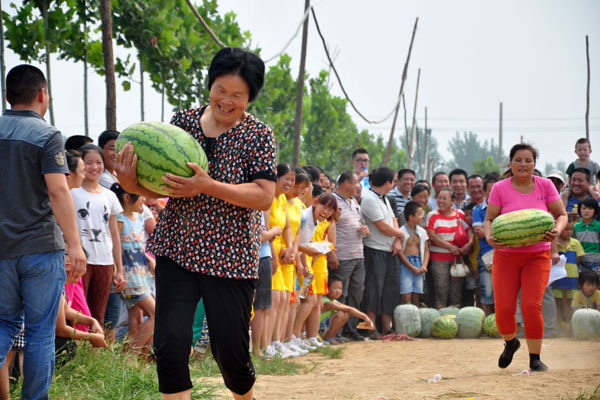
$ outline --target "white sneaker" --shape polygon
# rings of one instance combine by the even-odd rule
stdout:
[[[285,345],[281,343],[279,343],[275,345],[274,346],[278,356],[283,359],[293,357],[298,357],[300,354],[292,350]]]
[[[301,349],[309,351],[315,351],[316,349],[316,347],[311,345],[305,340],[298,338],[294,338],[296,339],[293,339],[294,344],[301,348]]]
[[[294,343],[290,341],[285,343],[285,346],[290,350],[297,353],[299,355],[297,356],[302,356],[308,354],[308,350],[305,350],[298,346]]]
[[[307,339],[310,345],[317,347],[325,347],[325,345],[321,342],[319,341],[317,337],[312,337]]]
[[[266,358],[273,358],[277,355],[277,351],[275,349],[272,345],[270,345],[265,349],[264,356]]]

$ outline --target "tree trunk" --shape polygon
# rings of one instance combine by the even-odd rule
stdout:
[[[44,23],[44,31],[45,53],[46,69],[47,89],[49,96],[49,106],[50,124],[55,126],[54,112],[53,107],[53,101],[51,85],[51,64],[50,49],[48,37],[49,28],[48,25],[48,5],[46,0],[42,0],[41,4],[42,8],[42,15]]]
[[[144,73],[143,67],[142,56],[140,52],[138,52],[140,69],[140,103],[141,121],[145,121],[144,102],[144,82],[143,71]]]
[[[304,88],[305,66],[308,29],[308,18],[304,19],[303,29],[301,51],[301,55],[298,79],[296,106],[295,118],[292,165],[295,166],[299,165],[300,155],[301,134],[302,124],[302,112]],[[304,14],[310,8],[310,0],[305,0]]]
[[[115,73],[112,38],[112,29],[111,6],[110,0],[100,0],[100,11],[102,30],[102,43],[105,73],[106,93],[106,130],[116,130],[116,88]]]
[[[427,124],[427,107],[425,107],[425,119],[424,140],[424,164],[423,162],[424,168],[424,174],[423,179],[428,180],[428,174],[429,170],[428,166],[429,162],[429,148],[430,144],[428,135]]]
[[[2,3],[0,0],[0,73],[1,77],[2,111],[6,110],[6,102],[5,93],[6,91],[5,87],[6,83],[5,81],[6,71],[4,53],[4,31],[2,15]]]
[[[82,11],[83,17],[79,17],[83,19],[84,39],[84,51],[83,55],[84,73],[84,86],[83,90],[84,110],[84,130],[85,136],[89,136],[89,126],[88,103],[88,78],[87,47],[87,19],[85,15],[86,9],[86,5],[85,0],[83,2],[83,7]]]
[[[586,132],[586,137],[589,141],[589,115],[590,93],[590,69],[589,46],[589,42],[587,34],[586,37],[586,49],[587,71],[587,79],[586,102],[585,124]]]

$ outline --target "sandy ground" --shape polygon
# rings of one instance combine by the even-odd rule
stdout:
[[[341,359],[331,359],[319,354],[310,354],[296,360],[301,363],[312,367],[309,373],[289,376],[258,376],[255,388],[256,400],[270,400],[367,399],[371,400],[468,398],[479,399],[567,399],[582,393],[591,394],[600,382],[600,342],[582,341],[565,338],[543,340],[542,359],[549,367],[549,371],[528,376],[519,373],[528,367],[529,360],[524,340],[511,365],[503,371],[497,367],[497,359],[503,348],[501,339],[482,338],[444,340],[420,339],[410,342],[373,342],[351,343],[344,345],[345,350]],[[440,374],[443,379],[437,383],[427,383],[436,374]]]

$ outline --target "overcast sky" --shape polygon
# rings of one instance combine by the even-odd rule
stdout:
[[[331,51],[338,54],[335,62],[347,91],[359,110],[370,119],[381,119],[394,107],[415,18],[419,19],[405,90],[409,111],[413,108],[418,67],[421,71],[417,118],[419,127],[424,127],[424,106],[428,107],[428,127],[432,128],[443,156],[449,158],[446,145],[456,131],[473,131],[483,139],[498,138],[499,103],[504,102],[504,150],[519,141],[521,136],[540,149],[539,166],[543,169],[546,162],[573,161],[574,140],[585,135],[585,109],[586,75],[585,35],[590,37],[591,80],[590,135],[594,151],[592,158],[600,161],[600,26],[600,1],[512,1],[402,1],[312,0],[320,25]],[[258,0],[218,0],[220,12],[234,11],[242,29],[250,31],[255,44],[259,46],[265,59],[279,52],[294,33],[303,13],[304,1]],[[67,136],[83,132],[82,65],[54,61],[53,78],[56,124]],[[103,79],[90,73],[92,77],[90,103],[91,137],[103,130],[105,101]],[[118,92],[118,126],[120,130],[139,120],[139,88],[134,85],[132,92]],[[311,17],[309,24],[307,73],[314,76],[322,69],[327,69],[327,60]],[[146,102],[146,120],[160,120],[160,96],[148,87]],[[379,125],[368,125],[347,106],[358,128],[387,136],[391,126],[391,119]],[[300,33],[286,51],[291,55],[296,77],[300,56]],[[20,61],[9,50],[6,59],[8,69]],[[332,78],[332,92],[341,96],[339,85]]]

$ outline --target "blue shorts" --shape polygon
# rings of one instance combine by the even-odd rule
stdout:
[[[121,309],[123,302],[118,292],[111,292],[108,301],[106,308],[104,317],[105,321],[105,329],[115,329],[119,320]]]
[[[400,281],[400,294],[407,294],[412,293],[423,294],[423,275],[424,274],[420,273],[416,275],[407,267],[402,263],[400,263],[399,273]],[[406,256],[407,260],[414,266],[418,268],[422,267],[422,262],[420,256],[408,255],[410,256]]]
[[[490,305],[494,304],[494,296],[492,282],[492,273],[485,268],[483,261],[479,260],[478,263],[479,280],[480,294],[480,299],[482,304]]]

